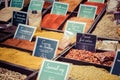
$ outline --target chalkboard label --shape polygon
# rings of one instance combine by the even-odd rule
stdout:
[[[65,30],[64,35],[70,37],[74,36],[78,33],[84,33],[85,28],[86,24],[87,23],[81,22],[77,22],[68,20],[66,26]]]
[[[27,40],[31,41],[34,33],[35,33],[36,29],[36,27],[34,27],[22,24],[19,24],[15,33],[14,38],[20,39]]]
[[[56,61],[44,60],[41,68],[38,75],[38,79],[36,80],[67,80],[68,72],[69,74],[70,64],[68,63],[60,62]]]
[[[12,21],[12,25],[17,26],[19,26],[17,25],[21,23],[22,24],[27,24],[27,13],[26,12],[18,11],[13,11]]]
[[[111,73],[116,75],[120,76],[120,51],[117,51],[116,54],[113,64],[112,68],[111,69]]]
[[[42,11],[43,5],[44,5],[44,1],[38,0],[31,0],[30,3],[28,10],[35,11],[33,10]]]
[[[79,11],[77,16],[80,17],[87,18],[94,19],[96,14],[97,6],[92,6],[88,5],[80,4]]]
[[[51,14],[57,14],[62,15],[66,15],[68,9],[68,5],[70,4],[58,2],[54,2],[51,12]]]
[[[23,8],[24,0],[11,0],[10,5],[10,7],[14,7]]]
[[[97,39],[96,35],[86,34],[81,33],[77,33],[76,46],[77,49],[80,49],[90,51],[95,52],[96,41]]]
[[[42,37],[37,37],[35,47],[33,53],[34,56],[43,57],[49,59],[51,59],[55,57],[58,46],[58,40],[51,39]]]
[[[95,2],[104,3],[106,1],[104,0],[87,0],[90,2]]]

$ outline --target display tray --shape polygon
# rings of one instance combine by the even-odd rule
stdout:
[[[65,57],[71,49],[76,49],[75,46],[75,44],[72,46],[61,54],[61,55],[55,58],[54,60],[65,62],[71,63],[77,65],[87,65],[85,66],[89,65],[87,66],[91,65],[94,66],[101,68],[103,68],[109,71],[110,71],[111,67],[111,66],[104,65],[100,64],[92,63],[94,62],[89,62],[82,60],[78,60],[67,58]],[[109,51],[103,50],[96,50],[96,52],[107,52]],[[96,54],[100,54],[102,53],[98,53]]]
[[[13,71],[26,75],[28,77],[24,80],[35,80],[37,76],[37,71],[30,69],[27,68],[22,66],[17,65],[4,61],[0,60],[0,68],[3,68]]]
[[[106,6],[101,12],[99,15],[96,15],[94,21],[91,26],[87,31],[87,33],[90,33],[96,25],[101,18],[105,11]],[[58,29],[59,30],[63,31],[64,33],[64,28],[66,21],[73,17],[77,17],[78,12],[72,12],[71,14],[67,19],[67,20],[62,23]],[[81,20],[81,22],[82,22],[82,21]]]

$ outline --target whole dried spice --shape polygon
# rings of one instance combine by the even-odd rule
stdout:
[[[62,15],[52,14],[46,14],[43,18],[41,25],[42,28],[47,28],[57,30],[60,26],[66,19],[68,17],[68,13],[66,16]]]
[[[65,57],[68,58],[78,60],[92,63],[99,64],[107,66],[111,66],[115,56],[115,52],[103,52],[95,53],[88,51],[75,49],[71,49]],[[110,64],[107,64],[108,63]]]

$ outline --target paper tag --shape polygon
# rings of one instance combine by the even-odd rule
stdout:
[[[13,11],[12,22],[11,20],[12,25],[17,26],[19,26],[17,25],[21,23],[22,24],[27,24],[27,13],[26,12],[18,11]]]
[[[76,35],[78,33],[84,33],[85,28],[86,24],[87,23],[81,22],[69,21],[68,19],[64,33],[64,36],[72,37]]]
[[[34,56],[43,57],[49,59],[51,59],[55,57],[57,49],[58,49],[58,44],[59,44],[58,40],[51,39],[42,37],[37,37],[35,47],[33,53]]]
[[[33,10],[42,11],[43,5],[44,5],[44,1],[38,0],[31,0],[30,3],[28,10],[35,11]]]
[[[88,0],[88,2],[95,2],[104,3],[106,1],[104,0]]]
[[[116,24],[120,24],[120,12],[115,12],[114,14],[115,22]]]
[[[36,27],[34,27],[22,24],[19,24],[15,33],[14,38],[27,40],[31,41],[34,33],[35,33],[36,29]]]
[[[120,51],[117,51],[116,54],[113,64],[113,65],[110,72],[113,74],[120,76]]]
[[[69,74],[70,64],[68,63],[60,62],[56,61],[44,60],[42,64],[42,66],[39,72],[38,76],[38,80],[67,80],[68,72]]]
[[[81,49],[89,51],[95,52],[96,41],[97,39],[96,35],[86,34],[81,33],[77,33],[76,47],[76,49]]]
[[[89,18],[94,20],[96,14],[97,6],[92,6],[88,5],[80,4],[79,10],[78,13],[77,17],[78,15],[78,17]]]
[[[14,7],[23,8],[24,0],[11,0],[10,5],[10,7]]]
[[[66,12],[67,14],[69,4],[65,3],[58,2],[54,2],[53,5],[51,12],[51,14],[57,14],[62,15],[66,15]]]

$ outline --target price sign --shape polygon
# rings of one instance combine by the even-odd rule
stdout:
[[[95,49],[97,37],[94,35],[89,34],[77,33],[76,47],[77,49],[81,49],[89,51],[95,52]]]
[[[27,40],[31,41],[34,33],[35,33],[36,27],[34,27],[22,24],[19,24],[15,33],[14,38]]]
[[[24,0],[11,0],[10,5],[10,7],[14,7],[23,8]]]
[[[66,15],[68,8],[68,4],[67,3],[55,2],[54,2],[51,12],[53,14]]]
[[[44,61],[38,75],[38,80],[67,80],[67,76],[69,72],[70,66],[70,64],[62,62],[52,61],[48,60],[44,60]]]
[[[106,1],[104,0],[87,0],[90,2],[97,2],[104,3]]]
[[[80,17],[87,18],[94,19],[96,14],[97,6],[92,6],[88,5],[80,4],[79,11],[77,16]]]
[[[43,57],[49,59],[51,59],[55,57],[56,51],[58,47],[58,40],[51,39],[42,37],[37,37],[35,47],[33,53],[34,56]]]
[[[21,23],[22,24],[27,24],[27,13],[26,12],[18,11],[13,11],[12,22],[11,21],[12,25],[17,26],[19,26],[17,25]]]

